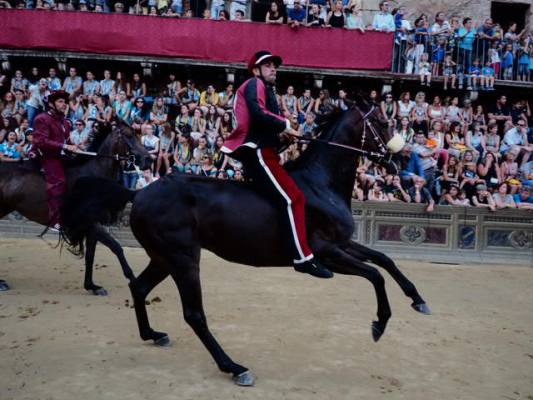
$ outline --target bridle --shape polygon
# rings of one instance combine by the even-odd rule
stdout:
[[[117,142],[113,144],[112,148],[117,148],[121,143],[127,150],[123,155],[118,151],[111,154],[104,154],[97,152],[81,151],[77,151],[76,154],[86,155],[95,157],[104,158],[108,158],[112,159],[116,161],[124,161],[135,162],[135,156],[133,153],[133,148],[131,144],[125,139],[123,134],[119,129]]]
[[[322,139],[314,138],[306,138],[296,135],[289,135],[296,138],[296,140],[304,142],[315,142],[346,149],[374,159],[390,161],[392,154],[388,152],[386,144],[378,133],[375,127],[369,119],[371,115],[375,110],[374,104],[369,111],[365,115],[357,106],[356,108],[363,124],[363,131],[360,145],[359,147],[351,146]],[[367,128],[371,132],[372,138],[378,145],[380,152],[376,152],[364,150],[364,146],[367,139]]]

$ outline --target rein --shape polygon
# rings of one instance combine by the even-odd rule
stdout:
[[[380,159],[390,159],[391,155],[386,156],[387,152],[386,144],[385,144],[368,118],[373,112],[375,108],[374,105],[365,115],[358,109],[363,125],[363,133],[361,139],[361,148],[316,138],[305,138],[301,136],[293,134],[287,134],[290,136],[301,142],[315,142],[345,149],[356,152],[362,155]],[[381,153],[369,151],[363,149],[366,138],[366,131],[367,125],[371,132],[374,140],[375,140],[382,151]]]
[[[72,154],[77,154],[91,156],[95,157],[110,158],[117,161],[125,161],[130,160],[136,156],[132,155],[126,155],[122,156],[117,153],[118,154],[108,155],[102,154],[95,152],[83,151],[79,150],[75,152]]]

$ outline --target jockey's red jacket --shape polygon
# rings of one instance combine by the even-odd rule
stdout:
[[[269,147],[278,149],[282,147],[279,136],[279,134],[290,126],[289,121],[280,115],[280,111],[273,88],[271,85],[265,83],[262,79],[254,77],[243,83],[237,91],[234,102],[233,115],[234,128],[231,134],[224,143],[223,151],[227,153],[233,153],[244,145],[250,148],[265,148]]]

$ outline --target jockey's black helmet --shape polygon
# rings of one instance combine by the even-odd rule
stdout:
[[[262,64],[266,62],[271,61],[278,67],[282,64],[282,59],[280,56],[274,55],[269,51],[263,50],[255,53],[250,60],[248,64],[248,70],[251,74],[254,67],[258,67]]]

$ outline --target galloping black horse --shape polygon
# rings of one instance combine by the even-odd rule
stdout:
[[[144,301],[149,292],[170,274],[176,283],[181,297],[184,317],[210,353],[221,371],[232,374],[238,385],[252,385],[255,378],[248,369],[232,361],[217,342],[209,330],[203,308],[199,270],[201,248],[208,249],[228,261],[255,266],[291,266],[291,256],[286,244],[287,232],[277,209],[248,184],[182,175],[173,175],[161,179],[139,192],[130,192],[111,182],[91,179],[82,179],[73,191],[74,198],[69,201],[67,232],[73,245],[83,239],[83,225],[90,226],[92,218],[109,222],[111,216],[119,212],[129,200],[133,201],[130,220],[132,231],[151,259],[147,267],[130,285],[141,338],[154,341],[157,345],[166,345],[169,341],[167,334],[153,330],[150,326]],[[413,284],[399,270],[393,261],[385,255],[351,241],[354,225],[351,210],[351,195],[355,179],[357,153],[343,148],[326,146],[321,142],[314,142],[295,163],[287,168],[307,198],[306,213],[311,248],[316,256],[335,273],[366,277],[374,286],[377,298],[377,320],[372,323],[373,338],[376,342],[384,332],[391,313],[382,275],[375,267],[368,265],[365,261],[373,262],[389,272],[412,302],[415,311],[430,314],[429,309]],[[389,154],[386,147],[392,135],[377,110],[372,109],[365,114],[358,106],[334,118],[323,128],[320,139],[359,148],[383,163]],[[88,209],[95,211],[89,216]]]
[[[93,131],[94,140],[89,150],[99,154],[95,157],[77,155],[71,166],[66,169],[67,183],[70,189],[79,177],[88,176],[97,176],[116,180],[120,170],[120,164],[119,159],[131,156],[137,158],[142,166],[146,167],[151,160],[147,152],[137,139],[131,127],[122,121],[118,121],[116,128],[112,129],[110,124],[98,124]],[[44,177],[38,169],[31,167],[4,163],[0,165],[0,218],[14,211],[18,212],[29,219],[43,225],[48,225],[48,209],[45,189],[46,185]],[[117,256],[121,264],[124,273],[131,281],[134,277],[125,258],[121,247],[100,224],[95,224],[87,229],[85,260],[86,266],[84,284],[85,289],[96,295],[106,295],[107,291],[103,288],[94,284],[92,276],[95,250],[97,242],[101,242],[113,251]]]

